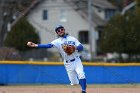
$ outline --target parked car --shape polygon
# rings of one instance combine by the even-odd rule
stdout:
[[[122,57],[124,61],[125,60],[128,58],[128,55],[124,53],[123,53],[120,55],[117,53],[115,52],[113,53],[107,53],[105,59],[104,57],[104,61],[109,62],[119,62],[120,60],[119,61],[120,56]]]
[[[81,59],[84,61],[90,61],[91,60],[91,56],[90,52],[86,49],[85,49],[80,53],[81,55]]]

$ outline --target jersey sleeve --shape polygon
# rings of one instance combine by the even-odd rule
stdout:
[[[37,48],[52,48],[53,46],[53,44],[38,44]]]
[[[74,39],[75,43],[75,45],[78,46],[82,44],[75,38],[74,37],[75,41]]]
[[[77,48],[78,52],[83,51],[83,45],[75,38],[74,37],[75,41],[75,44]]]
[[[59,46],[57,38],[55,41],[54,39],[51,43],[53,46],[54,47],[58,48]]]

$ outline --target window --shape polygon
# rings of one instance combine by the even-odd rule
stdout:
[[[47,10],[43,10],[43,20],[47,20],[48,18],[48,11]]]
[[[79,34],[78,38],[79,36],[79,41],[84,44],[88,44],[89,42],[89,38],[88,31],[80,31]]]
[[[115,10],[111,9],[107,9],[109,10],[106,10],[105,15],[106,20],[108,20],[115,14]]]
[[[60,22],[67,22],[67,14],[66,10],[62,9],[60,11]]]

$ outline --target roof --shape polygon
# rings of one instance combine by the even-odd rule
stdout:
[[[131,8],[135,7],[136,3],[135,1],[131,3],[125,7],[123,9],[121,13],[123,15],[124,15],[126,11],[130,10]]]
[[[104,26],[106,23],[106,21],[102,19],[93,11],[92,12],[92,18],[93,22],[92,23],[94,27],[100,26]],[[84,12],[86,16],[85,19],[88,20],[88,16],[87,18],[88,14],[88,11],[84,11],[83,9],[83,13]]]
[[[65,0],[66,2],[73,6],[74,9],[78,12],[79,12],[80,15],[87,20],[88,20],[88,6],[87,8],[88,4],[88,0]],[[92,0],[92,6],[99,8],[106,9],[115,9],[116,11],[117,8],[106,0]],[[97,15],[94,11],[93,9],[92,13],[92,17],[93,23],[92,23],[94,27],[100,26],[104,26],[106,24],[106,20],[104,20]]]
[[[115,9],[117,8],[106,0],[92,0],[92,5],[95,6],[105,9]]]
[[[72,5],[72,6],[84,19],[88,20],[88,6],[87,8],[88,4],[88,0],[63,0],[66,2],[70,5]],[[92,4],[94,7],[98,7],[104,9],[118,9],[106,0],[92,0]],[[100,18],[94,11],[93,9],[92,13],[92,17],[93,23],[92,23],[94,27],[100,26],[104,26],[106,22],[106,21]],[[38,1],[40,0],[35,0],[35,2],[31,4],[34,4],[30,6],[29,9],[28,8],[25,14],[29,12],[32,7],[33,7],[38,3],[42,3]],[[41,1],[43,2],[44,0]]]
[[[37,7],[35,6],[41,2],[40,0],[33,0],[29,7],[28,7],[20,14],[18,15],[20,16],[17,16],[16,20],[12,22],[11,26],[13,27],[16,23],[17,21],[18,23],[19,19],[28,14],[32,9],[32,8]]]

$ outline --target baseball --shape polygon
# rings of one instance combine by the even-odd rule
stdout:
[[[27,42],[28,47],[30,45],[32,45],[32,42]]]

